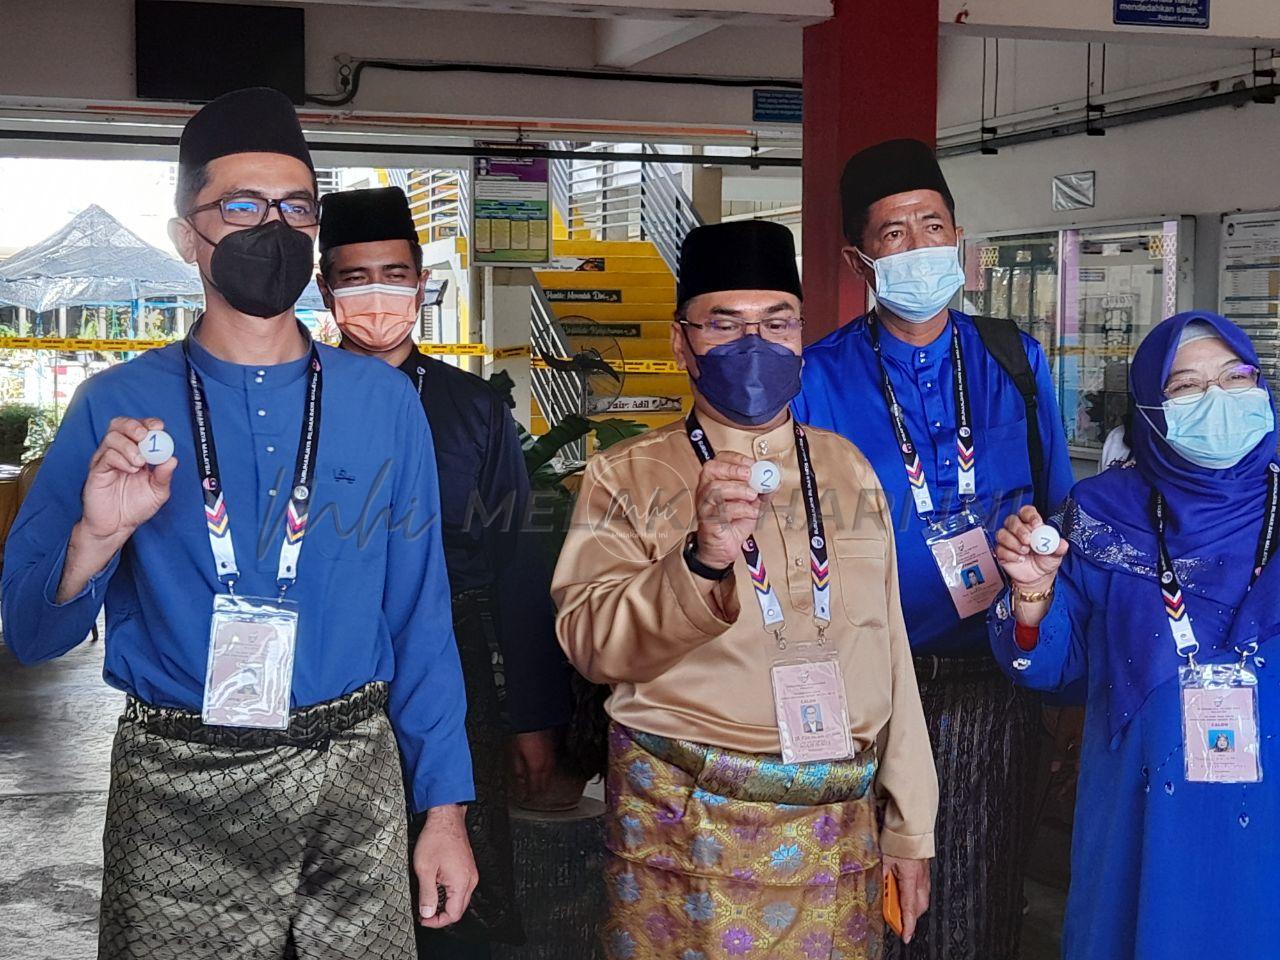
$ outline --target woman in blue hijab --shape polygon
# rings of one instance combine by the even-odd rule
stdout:
[[[1032,506],[1010,519],[998,537],[997,556],[1013,586],[993,607],[991,633],[994,656],[1017,684],[1053,692],[1084,679],[1088,692],[1064,942],[1064,960],[1258,960],[1280,956],[1280,668],[1280,561],[1267,563],[1280,535],[1280,502],[1275,416],[1253,343],[1238,327],[1214,313],[1184,313],[1160,323],[1138,348],[1130,373],[1134,461],[1077,484],[1059,522],[1064,540],[1046,556],[1034,551],[1032,534],[1043,522]],[[1180,667],[1230,664],[1217,672],[1243,684],[1256,675],[1257,687],[1228,687],[1233,704],[1256,694],[1260,724],[1252,737],[1243,712],[1213,723],[1193,723],[1185,741]],[[1203,701],[1197,697],[1187,716],[1197,721]]]

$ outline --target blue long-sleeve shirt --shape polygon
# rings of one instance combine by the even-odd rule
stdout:
[[[172,345],[104,371],[83,384],[72,402],[6,543],[3,583],[4,640],[21,662],[32,663],[60,656],[83,641],[105,600],[107,625],[104,677],[109,684],[154,705],[200,710],[203,699],[213,594],[220,591],[204,516],[181,345]],[[385,364],[319,345],[323,374],[321,430],[308,532],[303,540],[297,580],[287,594],[300,608],[292,693],[294,708],[338,698],[374,680],[390,683],[389,710],[416,810],[473,799],[470,755],[463,725],[465,694],[451,624],[450,590],[443,556],[436,466],[427,423],[417,396],[403,375]],[[307,358],[263,368],[233,364],[215,358],[192,337],[190,353],[205,385],[240,577],[237,593],[274,597],[284,510],[289,498],[302,419]],[[81,495],[89,464],[113,417],[160,417],[174,440],[177,466],[168,501],[74,599],[56,603],[70,533],[82,515]]]
[[[934,342],[917,348],[896,338],[881,324],[882,353],[911,437],[921,457],[934,506],[939,513],[959,512],[951,338],[958,330],[968,375],[976,458],[976,511],[993,534],[1009,515],[1035,498],[1027,449],[1026,405],[1011,379],[987,351],[971,318],[953,310],[949,326]],[[870,461],[889,500],[895,522],[901,596],[910,643],[916,653],[944,655],[985,655],[988,647],[984,615],[960,619],[924,538],[928,526],[916,513],[882,388],[880,369],[863,316],[805,349],[802,391],[793,405],[798,420],[840,433],[854,443]],[[1024,334],[1022,340],[1038,386],[1037,418],[1045,456],[1048,502],[1054,508],[1064,500],[1073,482],[1068,449],[1047,362],[1039,343]]]

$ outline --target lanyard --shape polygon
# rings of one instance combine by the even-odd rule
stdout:
[[[830,620],[830,567],[815,474],[806,434],[797,421],[794,429],[802,492],[806,515],[814,612],[820,643],[825,641],[825,629]],[[751,578],[764,625],[767,631],[786,620],[768,575],[763,557],[753,534],[745,540],[741,547]],[[695,413],[691,411],[686,421],[686,430],[692,446],[700,462],[704,464],[716,456]],[[786,648],[781,626],[772,630],[780,648]]]
[[[934,512],[934,506],[918,451],[910,435],[883,357],[877,318],[873,314],[869,320],[869,330],[872,346],[882,373],[882,389],[918,516],[926,520]],[[956,434],[958,493],[967,502],[976,497],[976,452],[974,443],[967,374],[959,333],[953,323],[951,345]]]
[[[1179,656],[1192,660],[1200,648],[1187,609],[1181,585],[1167,547],[1165,532],[1166,519],[1164,497],[1157,491],[1153,491],[1152,504],[1156,526],[1158,549],[1158,575],[1164,604]],[[1249,583],[1251,589],[1276,551],[1277,528],[1280,523],[1280,468],[1272,463],[1268,478],[1267,512],[1255,554],[1255,564]]]
[[[221,480],[208,403],[202,380],[191,360],[188,342],[184,339],[183,346],[186,363],[192,421],[209,538],[219,580],[232,594],[239,575],[230,529],[230,523]],[[314,343],[310,351],[303,417],[291,492],[286,510],[284,535],[278,564],[277,583],[282,599],[286,590],[296,581],[299,556],[305,534],[317,459],[321,412],[322,366]]]

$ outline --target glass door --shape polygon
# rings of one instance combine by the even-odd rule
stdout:
[[[1152,327],[1179,309],[1179,220],[1130,226],[1068,230],[1062,232],[1062,319],[1056,369],[1059,395],[1068,441],[1075,454],[1098,455],[1108,432],[1123,424],[1128,414],[1128,368],[1135,349]],[[1187,256],[1192,245],[1184,239]]]
[[[1051,357],[1056,346],[1058,321],[1058,259],[1059,233],[1053,232],[965,241],[965,268],[966,278],[961,309],[971,315],[991,316],[1015,320],[1020,328],[1038,340]]]

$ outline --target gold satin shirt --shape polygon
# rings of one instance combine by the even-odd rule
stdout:
[[[770,673],[777,652],[773,635],[764,629],[752,583],[740,554],[732,573],[711,591],[688,568],[682,555],[687,534],[696,528],[693,494],[702,468],[680,420],[593,456],[587,465],[573,519],[553,580],[559,641],[576,668],[594,682],[613,685],[608,711],[617,722],[637,730],[761,755],[780,752]],[[871,466],[852,444],[831,432],[805,427],[822,506],[831,567],[831,622],[825,634],[841,662],[856,749],[875,744],[879,760],[878,789],[886,804],[882,849],[888,856],[931,858],[939,789],[900,606],[894,538],[886,502]],[[775,462],[784,475],[755,536],[791,635],[815,629],[808,537],[792,420],[763,433],[703,420],[711,448]]]

